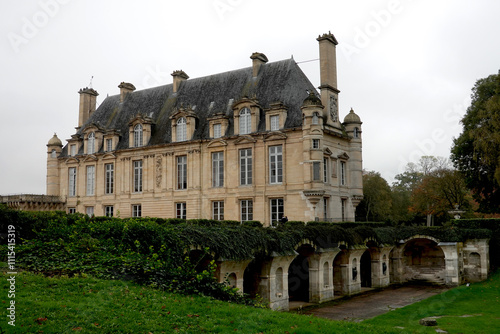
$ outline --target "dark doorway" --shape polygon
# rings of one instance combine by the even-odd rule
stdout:
[[[251,298],[255,298],[258,293],[258,287],[260,283],[260,276],[261,272],[262,264],[263,263],[261,259],[254,259],[249,263],[244,272],[243,285],[243,293],[248,294]]]
[[[289,267],[288,272],[288,287],[289,301],[302,301],[309,302],[309,266],[308,257],[314,253],[314,248],[309,245],[303,245],[297,250],[299,255],[293,260]]]
[[[361,287],[370,287],[372,286],[371,273],[371,256],[369,251],[365,251],[361,257],[360,261],[361,279]]]

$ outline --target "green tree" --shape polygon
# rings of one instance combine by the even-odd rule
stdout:
[[[500,70],[498,74],[478,80],[472,90],[472,99],[471,104],[461,122],[463,126],[463,132],[454,141],[451,153],[451,158],[457,169],[463,173],[467,185],[473,192],[474,199],[479,203],[479,211],[496,213],[500,213]]]
[[[378,172],[371,171],[369,172],[365,172],[363,176],[363,188],[364,198],[358,206],[357,212],[357,216],[367,221],[385,221],[389,220],[391,209],[392,198],[391,195],[391,190],[387,182]]]

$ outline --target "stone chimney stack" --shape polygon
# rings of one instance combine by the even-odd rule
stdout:
[[[179,90],[181,83],[181,82],[186,81],[189,77],[185,72],[181,70],[176,70],[178,71],[174,71],[171,75],[173,76],[173,93],[175,93]]]
[[[325,107],[324,112],[328,124],[340,127],[338,112],[338,93],[340,92],[337,88],[337,76],[336,53],[336,46],[338,43],[334,35],[330,32],[318,37],[320,58],[320,79],[321,83],[320,87],[322,104]]]
[[[250,58],[254,61],[252,62],[253,70],[253,77],[257,77],[258,74],[261,66],[262,65],[268,62],[268,58],[262,53],[254,52],[251,56]]]
[[[79,118],[78,127],[82,127],[86,122],[94,111],[96,110],[96,98],[99,94],[92,88],[85,87],[87,88],[80,89],[78,93],[80,94],[79,114]]]
[[[120,88],[120,102],[121,104],[124,100],[126,95],[136,90],[136,88],[133,84],[124,82],[121,82],[118,88]]]

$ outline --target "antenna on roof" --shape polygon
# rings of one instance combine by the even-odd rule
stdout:
[[[91,76],[90,83],[89,84],[89,88],[93,88],[92,85],[93,76]]]

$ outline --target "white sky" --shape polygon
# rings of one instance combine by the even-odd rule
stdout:
[[[500,0],[398,0],[362,0],[358,1],[320,0],[299,1],[271,0],[186,0],[182,1],[136,0],[22,0],[2,2],[0,6],[0,71],[1,75],[0,88],[0,137],[3,147],[0,157],[0,194],[45,193],[46,163],[46,144],[55,131],[63,143],[74,133],[78,118],[79,89],[88,86],[93,75],[92,87],[99,92],[98,104],[107,96],[119,93],[118,84],[123,81],[131,82],[139,89],[171,83],[171,72],[182,69],[193,78],[251,66],[251,52],[264,52],[271,62],[292,57],[299,62],[318,58],[317,36],[330,30],[339,42],[337,49],[340,116],[344,117],[352,107],[362,120],[364,169],[380,172],[390,183],[409,161],[416,161],[422,155],[449,156],[452,139],[461,133],[460,120],[469,104],[471,89],[476,80],[498,72],[500,65],[499,21]],[[319,63],[315,61],[299,64],[313,84],[319,87]]]

